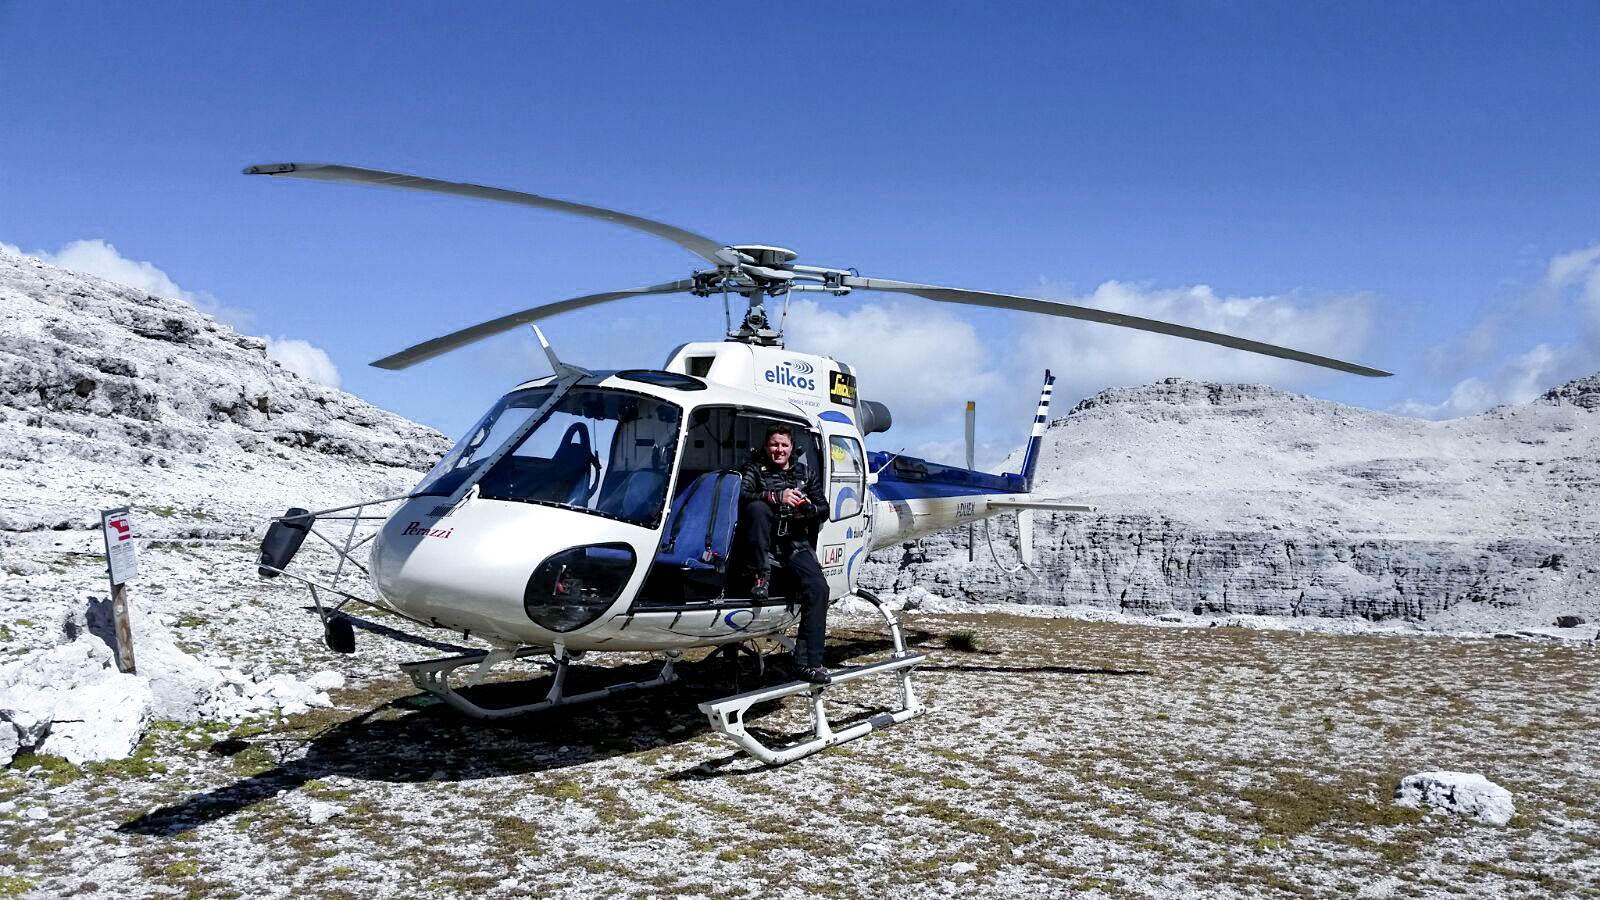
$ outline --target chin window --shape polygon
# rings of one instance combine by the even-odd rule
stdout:
[[[524,604],[528,617],[539,626],[555,632],[568,632],[593,622],[617,599],[635,571],[637,556],[629,545],[620,542],[571,548],[550,556],[535,571],[526,586]]]

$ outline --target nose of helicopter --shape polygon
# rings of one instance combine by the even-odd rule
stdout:
[[[373,586],[389,605],[407,616],[445,628],[529,644],[546,645],[599,619],[610,609],[633,595],[643,580],[657,539],[654,530],[573,510],[517,502],[473,499],[441,516],[433,515],[439,498],[417,498],[407,502],[388,519],[374,541],[370,559]]]

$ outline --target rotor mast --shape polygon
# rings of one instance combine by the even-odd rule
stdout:
[[[738,328],[727,333],[728,340],[766,346],[782,346],[782,332],[772,326],[765,309],[765,298],[783,296],[792,291],[825,291],[837,296],[848,294],[852,288],[843,283],[852,271],[791,264],[798,254],[786,248],[763,245],[738,245],[724,248],[722,255],[729,261],[719,263],[718,267],[693,273],[694,285],[690,292],[698,297],[724,292],[738,293],[747,300],[747,311]]]

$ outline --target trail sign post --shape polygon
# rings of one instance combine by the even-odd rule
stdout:
[[[119,670],[128,673],[135,673],[133,645],[127,602],[127,583],[137,575],[137,561],[129,508],[122,508],[102,511],[102,530],[105,541],[109,578],[111,585],[116,644],[115,648]]]

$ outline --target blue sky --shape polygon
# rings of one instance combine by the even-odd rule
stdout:
[[[958,454],[963,400],[977,399],[988,460],[1021,443],[1043,366],[1061,374],[1058,411],[1099,388],[1172,376],[1259,381],[1367,407],[1436,417],[1474,412],[1600,368],[1600,3],[1337,4],[1332,10],[1282,3],[1064,4],[330,4],[0,3],[0,242],[67,263],[138,264],[246,331],[322,349],[346,390],[456,435],[507,385],[545,369],[529,337],[516,333],[397,374],[365,363],[426,338],[544,301],[684,277],[699,261],[671,244],[604,224],[511,207],[377,189],[242,177],[243,165],[277,161],[339,162],[533,191],[655,217],[726,242],[792,246],[806,263],[856,267],[865,274],[1105,305],[1350,358],[1398,373],[1377,382],[1094,325],[866,294],[794,304],[790,346],[834,354],[862,369],[862,395],[889,401],[898,423],[878,446]],[[658,365],[678,342],[721,334],[719,302],[684,298],[634,301],[550,319],[544,327],[564,357],[588,366]]]

